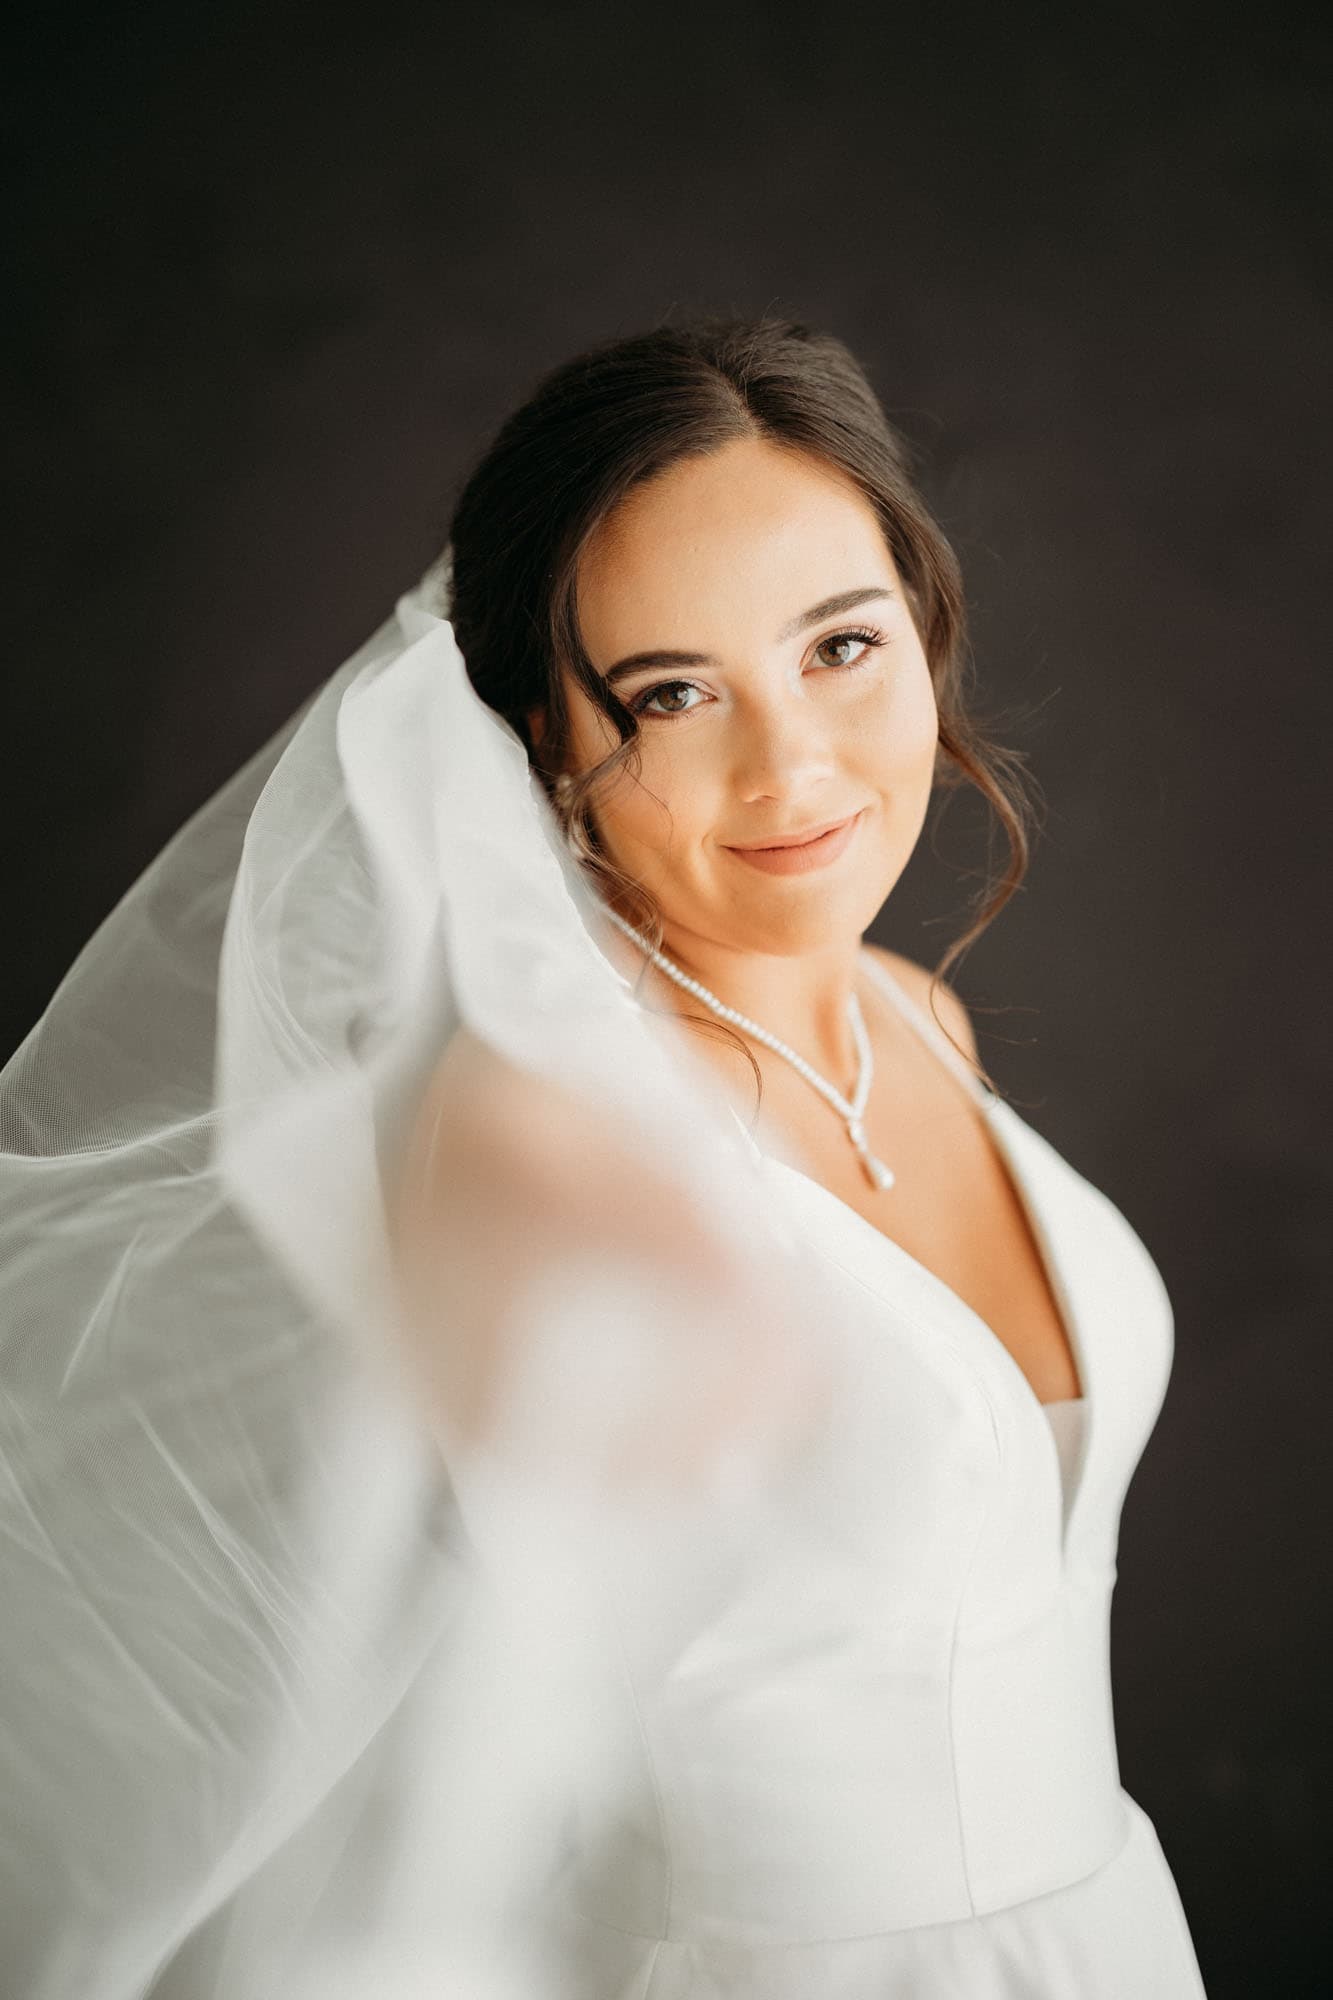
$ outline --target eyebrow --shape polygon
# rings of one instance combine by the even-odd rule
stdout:
[[[895,593],[886,586],[880,585],[847,590],[825,599],[789,620],[777,633],[776,640],[780,644],[829,617],[838,615],[867,602],[894,597]],[[722,665],[715,655],[697,652],[649,649],[626,656],[614,664],[604,676],[604,684],[611,686],[635,673],[651,668],[677,667],[694,668]]]

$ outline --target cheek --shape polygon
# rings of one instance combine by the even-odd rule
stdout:
[[[877,690],[856,718],[853,738],[859,769],[868,778],[888,786],[900,785],[925,773],[927,782],[933,772],[938,736],[938,713],[929,671],[924,655],[918,654],[886,685]]]
[[[592,798],[592,812],[611,857],[638,867],[645,851],[659,858],[688,836],[711,810],[707,773],[696,744],[692,755],[687,744],[674,737],[669,724],[657,730],[650,724],[640,731],[636,757],[597,788]],[[571,698],[571,750],[580,769],[598,764],[617,747],[619,738],[607,719],[596,712],[580,691]]]
[[[640,735],[637,768],[623,771],[604,795],[598,810],[610,838],[622,838],[661,855],[685,843],[715,821],[718,805],[707,762],[698,743],[692,747],[674,735],[669,724],[656,731],[650,726]]]
[[[615,748],[619,739],[608,718],[596,709],[582,690],[566,683],[566,699],[570,720],[570,747],[572,760],[580,769],[596,765]]]

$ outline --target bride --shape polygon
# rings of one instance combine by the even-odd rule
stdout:
[[[837,338],[780,320],[704,319],[606,343],[554,370],[501,428],[453,510],[445,557],[377,635],[179,838],[95,939],[2,1079],[11,1296],[40,1306],[41,1333],[13,1343],[22,1542],[10,1600],[32,1609],[7,1646],[12,1841],[5,1921],[31,1995],[414,1991],[408,1929],[451,1882],[451,1921],[494,1896],[489,1947],[435,1965],[478,1993],[566,1991],[582,2000],[1187,1999],[1204,1991],[1177,1891],[1154,1827],[1120,1783],[1109,1685],[1109,1612],[1120,1507],[1168,1387],[1173,1330],[1162,1279],[1129,1223],[1005,1103],[985,1073],[965,1005],[943,976],[864,939],[914,854],[937,787],[974,784],[1001,819],[1010,865],[950,965],[1015,892],[1027,862],[1022,761],[988,741],[964,698],[965,613],[957,563],[861,368]],[[454,1591],[464,1552],[481,1550],[508,1601],[505,1699],[489,1709],[500,1653],[469,1653]],[[542,1825],[547,1867],[496,1885],[507,1844]],[[536,1940],[503,1988],[500,1939]]]

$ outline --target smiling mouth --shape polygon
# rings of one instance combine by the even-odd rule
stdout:
[[[799,877],[830,866],[842,856],[855,837],[867,809],[863,808],[848,818],[771,845],[729,848],[739,861],[770,876]]]
[[[854,815],[849,815],[839,819],[792,835],[780,836],[769,842],[734,845],[733,851],[744,853],[769,853],[808,845],[845,826]]]

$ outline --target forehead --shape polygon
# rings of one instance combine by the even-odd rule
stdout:
[[[776,632],[787,617],[840,590],[881,582],[894,588],[897,575],[873,508],[850,479],[835,468],[767,440],[746,438],[677,465],[629,494],[600,527],[580,556],[576,577],[579,624],[586,650],[595,665],[648,646],[724,651],[728,643]]]

